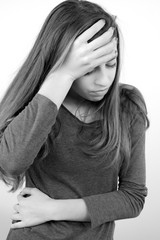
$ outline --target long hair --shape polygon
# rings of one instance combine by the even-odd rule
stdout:
[[[101,135],[95,137],[91,142],[86,153],[87,153],[93,156],[99,154],[105,156],[109,149],[110,153],[116,148],[115,154],[113,156],[113,162],[115,162],[120,151],[121,141],[121,132],[122,128],[120,122],[119,116],[120,96],[119,86],[120,64],[121,53],[119,28],[115,21],[115,17],[108,13],[97,4],[88,1],[74,0],[66,0],[55,7],[50,13],[46,19],[28,56],[7,90],[0,104],[0,138],[5,130],[5,129],[12,120],[15,117],[24,109],[37,93],[51,69],[54,70],[62,65],[75,39],[88,28],[100,19],[105,19],[106,23],[105,25],[90,41],[99,36],[106,31],[112,26],[115,28],[114,35],[118,37],[119,41],[118,48],[118,54],[116,75],[113,83],[108,92],[106,97],[103,100],[99,110],[103,116]],[[10,177],[0,167],[0,178],[7,184],[11,185],[12,187],[11,191],[15,191],[23,181],[24,173],[16,177]],[[47,153],[47,140],[43,147],[43,153],[41,157],[44,157]],[[142,110],[145,115],[145,108],[143,103]],[[140,104],[136,100],[138,107]],[[123,145],[122,148],[127,149]]]

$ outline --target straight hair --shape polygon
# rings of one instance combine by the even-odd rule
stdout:
[[[127,85],[120,86],[119,83],[121,64],[121,43],[120,30],[115,20],[115,16],[110,14],[97,4],[88,1],[72,0],[66,0],[55,7],[50,13],[46,19],[29,54],[15,77],[8,88],[0,104],[0,138],[2,138],[4,132],[7,127],[17,115],[21,113],[37,93],[50,71],[54,71],[62,65],[68,55],[73,43],[78,36],[100,19],[104,19],[106,23],[104,27],[89,41],[89,43],[113,26],[115,29],[113,36],[118,37],[118,49],[117,66],[115,78],[108,92],[102,101],[100,101],[98,109],[102,117],[101,129],[93,139],[88,144],[83,144],[83,151],[91,157],[101,156],[101,160],[96,164],[100,164],[105,161],[108,154],[112,154],[112,161],[106,164],[107,169],[117,161],[119,154],[123,153],[125,160],[129,159],[130,155],[130,140],[128,135],[129,123],[129,119],[124,117],[124,113],[121,106],[123,105],[121,101],[124,92],[130,103],[130,110],[135,106],[142,115],[147,127],[150,125],[147,116],[147,112],[144,100],[139,91],[134,89],[131,90]],[[0,167],[0,178],[8,185],[12,186],[11,191],[15,191],[22,185],[24,178],[25,172],[18,176],[10,176]],[[47,155],[48,151],[48,142],[46,141],[38,153],[41,158]]]

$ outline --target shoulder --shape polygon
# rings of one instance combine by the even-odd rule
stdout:
[[[147,115],[147,110],[145,101],[143,96],[139,89],[134,86],[127,84],[120,84],[119,87],[120,103],[121,107],[125,107],[130,108],[126,110],[144,111]]]
[[[147,110],[145,101],[143,96],[139,89],[134,86],[127,84],[120,84],[119,87],[120,105],[120,112],[121,116],[123,116],[127,117],[130,121],[130,122],[136,117],[134,116],[139,116],[139,118],[142,118],[145,122],[147,119]]]

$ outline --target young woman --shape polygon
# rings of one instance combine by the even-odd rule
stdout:
[[[0,165],[1,179],[7,184],[12,185],[13,192],[22,184],[25,176],[26,186],[18,196],[18,203],[14,206],[15,212],[12,217],[13,222],[7,240],[44,240],[68,239],[83,240],[87,239],[96,240],[109,240],[113,239],[115,220],[137,217],[143,208],[147,190],[145,183],[145,132],[149,124],[147,116],[145,103],[141,94],[135,87],[119,83],[121,56],[121,47],[120,31],[114,17],[105,11],[98,5],[87,1],[67,0],[55,7],[47,18],[28,57],[10,86],[3,99],[0,106],[0,129],[1,133],[0,152]]]

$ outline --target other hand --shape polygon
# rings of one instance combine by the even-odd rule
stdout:
[[[17,196],[18,202],[14,207],[15,212],[12,217],[13,222],[11,226],[11,228],[19,228],[33,226],[38,225],[51,220],[50,212],[50,208],[52,205],[52,209],[54,205],[53,202],[54,200],[56,203],[56,200],[51,198],[36,188],[24,188],[21,193]]]

